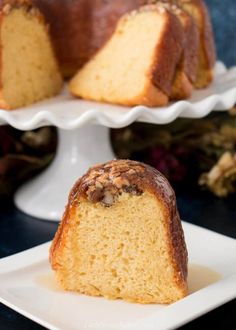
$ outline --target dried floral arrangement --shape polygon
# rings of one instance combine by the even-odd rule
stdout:
[[[142,124],[136,123],[126,128],[112,131],[112,138],[115,151],[119,158],[129,158],[143,161],[153,166],[162,172],[171,182],[175,186],[182,186],[201,187],[209,190],[219,197],[225,197],[230,194],[236,192],[236,108],[232,108],[229,112],[214,113],[207,117],[202,119],[178,119],[172,123],[167,125],[160,125]]]
[[[175,187],[189,187],[209,190],[219,197],[224,197],[236,191],[236,107],[227,112],[214,113],[204,119],[179,119],[169,125],[156,125],[137,123],[123,129],[110,131],[114,150],[118,158],[127,158],[139,160],[148,163],[164,173]],[[17,186],[42,170],[51,162],[55,154],[57,139],[56,129],[51,127],[42,128],[34,131],[21,132],[3,125],[0,129],[0,198],[7,197],[13,193]]]

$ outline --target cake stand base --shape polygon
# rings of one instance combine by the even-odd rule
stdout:
[[[104,162],[115,158],[114,154],[111,147],[108,128],[103,126],[94,125],[90,125],[73,130],[58,130],[59,136],[59,142],[56,156],[52,164],[43,173],[20,188],[15,195],[15,203],[18,208],[25,213],[34,217],[44,220],[58,221],[61,219],[68,196],[70,190],[77,179],[86,172],[89,167],[97,163]]]

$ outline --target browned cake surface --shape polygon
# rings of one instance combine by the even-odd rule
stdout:
[[[197,78],[195,82],[195,88],[203,88],[207,86],[211,82],[213,78],[213,69],[215,64],[216,58],[216,54],[214,38],[212,26],[210,17],[205,2],[202,0],[178,0],[178,3],[194,18],[195,22],[198,27],[200,34],[199,61],[197,74]]]
[[[175,78],[173,82],[172,90],[170,99],[184,99],[190,97],[193,89],[193,84],[196,79],[197,69],[199,58],[198,59],[199,39],[199,32],[197,27],[192,17],[183,9],[178,5],[177,1],[173,0],[150,0],[150,3],[160,3],[178,18],[183,28],[184,33],[183,50],[182,55],[175,74]]]
[[[102,295],[112,298],[121,298],[131,301],[146,303],[154,302],[167,303],[180,299],[187,294],[187,252],[183,232],[176,205],[175,195],[169,183],[158,171],[144,164],[132,161],[118,160],[95,166],[88,171],[74,186],[70,194],[66,210],[50,250],[50,262],[61,284],[65,289],[93,295]],[[145,276],[138,270],[133,274],[132,263],[138,262],[141,256],[131,260],[130,269],[123,272],[118,268],[124,258],[125,264],[131,256],[126,254],[126,258],[113,256],[117,262],[113,265],[112,259],[107,266],[102,260],[98,269],[91,267],[88,276],[95,275],[87,282],[83,267],[89,264],[89,260],[94,263],[95,258],[103,258],[104,248],[103,243],[108,246],[108,251],[118,251],[113,247],[123,234],[119,234],[111,240],[104,239],[98,240],[96,244],[101,245],[101,250],[97,247],[96,251],[92,249],[94,256],[89,255],[84,259],[82,255],[86,256],[88,251],[84,249],[84,242],[88,245],[95,241],[97,233],[103,228],[102,235],[106,236],[113,225],[118,221],[120,228],[125,227],[128,235],[131,229],[128,222],[130,212],[134,212],[134,203],[142,204],[145,199],[149,202],[149,196],[153,196],[163,211],[164,219],[164,226],[163,237],[159,238],[163,240],[169,262],[168,268],[172,269],[171,282],[166,284],[162,290],[166,291],[155,295],[152,286],[156,284],[151,278],[154,273],[150,273],[150,280],[139,284],[141,288],[137,291],[137,287],[132,288],[133,283],[137,282],[140,276]],[[130,283],[130,287],[123,292],[122,288],[114,292],[114,288],[108,280],[101,279],[111,272],[112,281],[124,280],[127,275],[135,277]],[[94,227],[92,232],[84,231],[94,211],[98,218],[94,217]],[[77,218],[82,208],[88,204],[91,213],[86,213],[88,219]],[[144,228],[149,226],[149,222],[145,222],[145,215],[140,219],[140,214],[136,214],[137,229],[143,223]],[[117,212],[127,198],[129,202],[122,214],[121,218],[117,218]],[[157,255],[148,256],[149,247],[145,246],[143,253],[156,262]],[[131,233],[130,242],[123,240],[124,249],[128,249],[133,244]],[[145,262],[142,267],[146,267],[147,274],[151,266]],[[142,288],[143,284],[149,287],[149,294]],[[76,252],[74,246],[80,242],[82,243]],[[132,227],[135,235],[139,235],[139,231]],[[111,223],[107,228],[103,222]],[[166,292],[171,288],[173,290],[171,294]],[[136,236],[132,238],[141,243]],[[110,214],[111,218],[107,218],[106,214]],[[163,262],[160,257],[159,264]],[[135,258],[136,252],[132,252]],[[121,230],[117,228],[116,233]],[[153,219],[157,216],[153,214]]]
[[[189,15],[187,19],[186,15],[184,19],[185,21],[185,32],[186,30],[185,39],[185,48],[183,62],[183,68],[185,72],[191,83],[194,83],[196,80],[197,70],[199,58],[198,57],[199,41],[200,43],[199,37],[199,33],[198,29],[191,16]]]
[[[181,60],[181,56],[183,51],[184,43],[184,31],[178,19],[174,14],[167,10],[168,25],[165,33],[159,45],[160,49],[160,54],[157,58],[156,62],[153,69],[153,77],[152,79],[155,86],[156,86],[166,94],[169,96],[171,95],[172,87],[173,84],[177,66],[176,64]],[[155,10],[155,8],[162,10],[162,3],[158,3],[155,5],[147,5],[140,8],[140,10]]]

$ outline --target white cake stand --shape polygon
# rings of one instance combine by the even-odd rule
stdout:
[[[8,124],[20,130],[29,130],[52,124],[58,128],[59,138],[59,143],[56,156],[52,164],[43,173],[20,188],[15,195],[15,203],[20,210],[39,219],[58,221],[62,215],[69,191],[76,179],[82,175],[93,164],[106,161],[115,158],[111,146],[109,138],[109,128],[119,128],[124,127],[136,121],[158,124],[170,123],[179,117],[192,118],[202,118],[214,110],[228,110],[236,103],[236,67],[227,70],[221,62],[216,65],[216,75],[214,83],[207,89],[200,91],[195,91],[191,99],[187,101],[182,101],[171,104],[167,107],[151,109],[141,106],[130,108],[90,102],[74,99],[64,90],[60,96],[36,104],[30,107],[13,111],[0,110],[0,124]]]

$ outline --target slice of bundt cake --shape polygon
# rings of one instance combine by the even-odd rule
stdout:
[[[168,98],[171,93],[172,85],[177,65],[178,64],[183,50],[184,34],[183,29],[178,19],[161,5],[158,4],[145,6],[122,17],[114,33],[111,38],[105,45],[77,74],[70,83],[70,90],[73,95],[87,99],[131,106],[142,104],[149,106],[160,106],[168,103]]]
[[[144,164],[138,162],[125,160],[115,160],[92,168],[76,183],[71,192],[65,213],[50,250],[50,261],[58,280],[64,289],[94,296],[102,296],[112,299],[120,298],[131,302],[148,303],[172,303],[184,297],[187,293],[187,252],[180,220],[176,205],[175,195],[168,181],[156,170]]]
[[[193,18],[199,30],[200,36],[200,41],[198,53],[198,57],[199,59],[198,64],[197,75],[196,80],[194,84],[196,88],[202,88],[207,87],[212,80],[214,75],[214,69],[216,58],[216,53],[215,48],[214,37],[211,22],[209,15],[208,10],[203,0],[177,0],[179,5],[190,14]]]
[[[6,109],[13,109],[29,105],[35,102],[57,94],[60,90],[62,86],[62,81],[48,34],[48,29],[41,14],[32,6],[30,1],[26,0],[6,0],[1,2],[0,7],[0,15],[1,25],[0,36],[1,44],[0,48],[1,56],[1,68],[0,72],[1,78],[0,101],[0,107]]]

